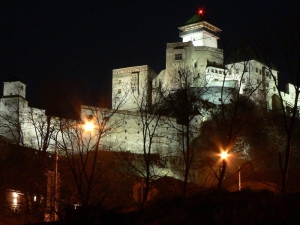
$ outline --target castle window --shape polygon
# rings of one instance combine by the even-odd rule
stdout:
[[[229,69],[229,75],[233,74],[232,73],[231,69],[230,71]]]
[[[175,54],[175,60],[182,60],[182,54]]]
[[[247,65],[244,69],[244,72],[248,72],[248,70]]]
[[[245,83],[245,78],[242,78],[242,83]]]
[[[119,80],[119,84],[121,84],[121,80]]]
[[[236,69],[236,73],[238,74],[239,73],[239,69]]]
[[[220,69],[219,74],[222,74],[222,71]]]
[[[256,73],[260,72],[259,71],[257,67],[256,69]]]
[[[138,86],[138,73],[132,73],[131,80],[131,86],[132,92],[136,91]]]
[[[197,68],[197,62],[195,62],[194,65],[195,68]]]
[[[259,72],[260,76],[262,74],[262,70],[260,68]]]
[[[274,85],[273,89],[274,93],[276,91],[276,87]]]
[[[122,93],[121,92],[121,89],[118,89],[118,94]]]

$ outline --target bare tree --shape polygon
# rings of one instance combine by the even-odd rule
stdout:
[[[182,193],[186,194],[187,190],[187,186],[190,176],[191,167],[198,152],[194,139],[199,135],[199,125],[201,124],[202,116],[202,109],[206,108],[207,102],[204,97],[207,92],[207,83],[203,74],[200,74],[197,69],[182,65],[174,69],[172,76],[171,83],[167,85],[167,89],[159,91],[162,97],[166,115],[171,119],[165,122],[177,132],[176,137],[171,137],[170,141],[176,141],[178,144],[178,152],[180,152],[183,168],[183,181]],[[177,118],[175,124],[172,118]]]
[[[288,185],[290,166],[293,153],[293,147],[295,144],[294,134],[299,117],[300,74],[300,60],[299,29],[298,25],[299,21],[299,17],[292,17],[276,25],[276,27],[272,27],[265,28],[265,31],[261,37],[256,39],[257,48],[259,48],[263,55],[264,60],[268,63],[265,72],[266,74],[270,74],[275,82],[274,88],[276,91],[272,99],[272,106],[274,111],[280,111],[282,116],[282,124],[285,135],[285,145],[283,149],[279,151],[279,166],[281,173],[282,180],[281,183],[281,189],[282,193],[286,193],[288,190]],[[276,61],[282,74],[282,82],[290,81],[292,83],[287,85],[287,89],[285,93],[281,91],[281,86],[277,74],[274,74],[272,69],[273,67],[271,60]]]
[[[122,160],[127,169],[132,173],[140,185],[139,190],[142,190],[138,195],[136,200],[140,207],[143,207],[149,199],[151,190],[153,188],[152,181],[156,179],[162,175],[161,170],[163,169],[159,167],[159,159],[164,157],[167,153],[167,149],[166,144],[163,140],[165,139],[164,126],[164,121],[165,119],[162,115],[161,108],[162,100],[162,96],[155,91],[152,96],[152,79],[150,74],[143,82],[142,80],[139,90],[132,89],[131,94],[137,106],[137,111],[128,113],[125,118],[126,122],[125,129],[126,133],[130,133],[134,134],[131,141],[127,141],[131,143],[122,151],[131,149],[134,153],[129,155],[134,158],[129,159],[123,157]]]
[[[81,120],[60,119],[60,123],[56,135],[55,142],[59,151],[59,166],[62,172],[62,182],[64,182],[64,191],[69,190],[61,194],[61,198],[57,199],[61,206],[68,204],[77,204],[81,208],[76,218],[91,222],[99,218],[99,211],[106,196],[104,191],[103,180],[107,171],[101,162],[106,159],[100,159],[100,150],[109,149],[109,135],[120,126],[123,120],[114,116],[122,105],[126,96],[122,96],[124,97],[117,100],[118,105],[114,109],[110,109],[91,106],[82,106],[81,111]],[[61,217],[61,211],[59,212]]]

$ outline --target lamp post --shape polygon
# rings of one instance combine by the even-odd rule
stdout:
[[[55,155],[54,174],[53,190],[53,194],[54,202],[53,203],[54,211],[52,212],[51,221],[57,221],[58,219],[58,214],[57,216],[58,208],[58,192],[59,194],[58,189],[59,185],[58,184],[58,142],[57,140],[59,132],[64,131],[62,130],[67,129],[74,126],[75,125],[71,125],[57,131],[55,138]],[[93,122],[91,121],[86,121],[82,126],[83,130],[86,131],[92,131],[95,127]]]
[[[54,166],[53,183],[53,203],[54,211],[52,211],[52,214],[51,221],[57,221],[58,219],[57,213],[58,211],[58,202],[57,204],[58,198],[58,150],[57,139],[59,132],[61,129],[58,131],[57,132],[55,138],[55,155],[54,153],[55,161]]]
[[[229,157],[228,151],[221,151],[220,156],[221,162],[220,173],[218,186],[218,190],[220,190],[222,185],[223,180],[225,175],[225,171],[227,166],[227,161],[228,155]]]

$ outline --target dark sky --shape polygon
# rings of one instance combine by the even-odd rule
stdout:
[[[107,1],[99,0],[34,0],[1,0],[0,7],[0,83],[12,76],[17,76],[27,84],[28,100],[40,94],[40,82],[58,81],[63,78],[77,80],[78,78],[87,83],[90,87],[99,89],[103,95],[110,95],[112,69],[147,64],[158,73],[165,68],[165,55],[166,43],[180,41],[177,27],[182,25],[196,13],[197,9],[204,8],[208,21],[222,29],[222,37],[229,39],[236,43],[253,28],[284,19],[299,12],[300,2],[288,0],[284,1],[270,0],[259,1],[215,0],[204,1],[184,0],[111,0]]]

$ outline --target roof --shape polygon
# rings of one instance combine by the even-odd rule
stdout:
[[[240,62],[245,61],[255,60],[265,65],[266,66],[276,70],[276,68],[272,62],[271,62],[267,56],[265,56],[260,52],[256,50],[254,50],[250,47],[246,47],[244,48],[240,48],[235,51],[231,54],[229,56],[226,61],[226,64],[231,64]]]
[[[192,17],[187,21],[186,21],[185,25],[187,25],[191,24],[205,21],[205,19],[203,15],[201,14],[196,14]]]

